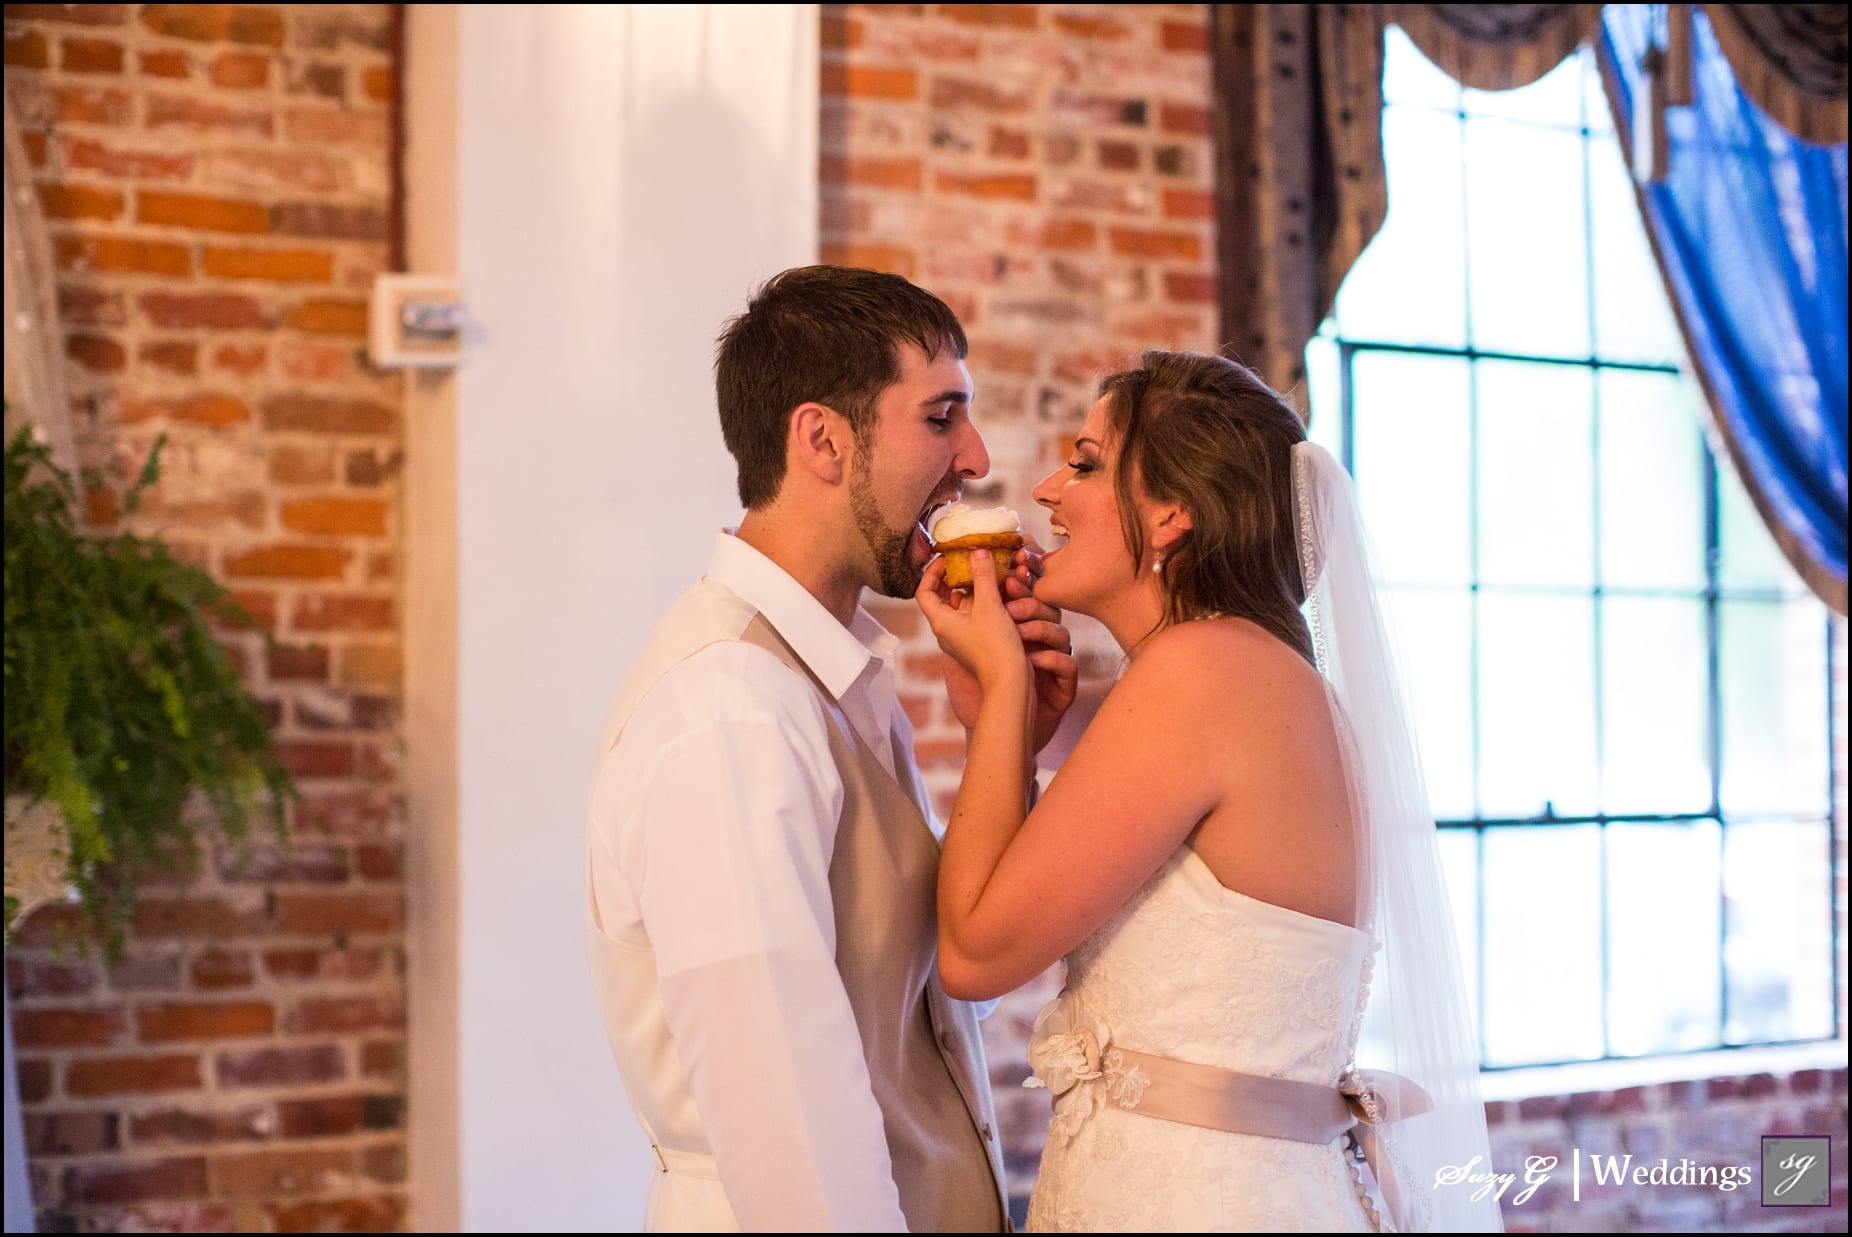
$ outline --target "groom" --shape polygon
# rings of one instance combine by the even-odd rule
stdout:
[[[932,553],[919,521],[990,467],[970,413],[964,330],[944,303],[896,275],[819,265],[787,271],[770,281],[722,333],[715,366],[719,412],[746,513],[737,531],[718,534],[706,574],[671,607],[620,689],[605,724],[588,817],[588,934],[595,990],[625,1087],[655,1156],[645,1226],[652,1231],[1000,1231],[1007,1227],[1002,1161],[974,1008],[944,996],[935,970],[937,837],[895,692],[895,639],[857,604],[862,589],[910,598]],[[1009,593],[1024,639],[1066,648],[1058,613],[1032,599],[1021,567]],[[1049,735],[1072,681],[1051,685],[1037,739]],[[952,683],[959,713],[969,712],[975,684]]]

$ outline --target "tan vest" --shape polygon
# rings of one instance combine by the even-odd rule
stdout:
[[[940,850],[920,804],[891,776],[854,730],[835,699],[762,615],[754,618],[739,638],[775,655],[810,680],[828,721],[831,752],[843,786],[843,802],[829,874],[836,929],[836,963],[856,1019],[872,1087],[882,1115],[901,1206],[911,1231],[998,1232],[1008,1228],[1002,1161],[978,1020],[971,1005],[946,997],[936,971],[936,881]],[[907,769],[912,756],[895,745],[894,768]]]

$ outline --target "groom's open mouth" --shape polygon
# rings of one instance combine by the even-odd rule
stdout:
[[[934,513],[940,508],[958,500],[960,491],[955,490],[937,494],[922,507],[917,517],[909,542],[909,557],[915,570],[923,570],[934,554],[933,544],[929,531]]]

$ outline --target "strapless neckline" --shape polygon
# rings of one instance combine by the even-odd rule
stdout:
[[[1199,853],[1187,844],[1180,848],[1184,857],[1180,866],[1193,871],[1197,880],[1209,893],[1224,896],[1268,914],[1284,917],[1283,922],[1290,921],[1319,930],[1356,937],[1368,937],[1362,929],[1269,902],[1230,888],[1223,884]]]

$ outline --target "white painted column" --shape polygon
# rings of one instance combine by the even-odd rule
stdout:
[[[408,381],[406,591],[412,1224],[424,1231],[582,1231],[639,1228],[650,1156],[621,1089],[590,990],[582,933],[582,821],[597,731],[611,693],[663,609],[704,568],[713,531],[740,514],[711,392],[714,336],[757,283],[817,255],[818,13],[811,5],[408,5],[408,255],[414,273],[457,274],[473,330],[458,372]]]

